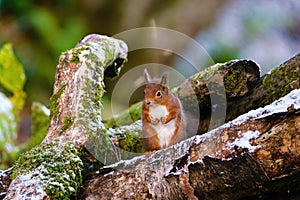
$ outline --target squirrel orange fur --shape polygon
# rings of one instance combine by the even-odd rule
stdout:
[[[142,119],[143,141],[143,148],[147,153],[164,148],[172,145],[184,139],[185,139],[185,121],[181,103],[177,96],[171,92],[168,86],[168,79],[167,74],[163,74],[160,80],[151,80],[151,79],[146,69],[144,72],[146,83],[146,87],[144,91],[144,99],[142,109]]]

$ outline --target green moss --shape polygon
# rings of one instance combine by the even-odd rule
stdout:
[[[103,84],[99,84],[95,85],[93,82],[93,79],[87,77],[85,80],[85,86],[83,89],[85,95],[82,100],[82,105],[84,109],[80,112],[78,121],[77,122],[84,125],[86,129],[88,134],[92,131],[89,130],[94,127],[90,127],[90,124],[93,123],[97,124],[101,123],[101,113],[102,107],[101,98],[105,92]]]
[[[287,66],[283,65],[274,69],[271,73],[266,75],[264,78],[262,83],[263,87],[267,92],[263,102],[261,103],[266,104],[272,102],[277,99],[287,94],[292,90],[295,89],[291,85],[292,82],[296,81],[300,82],[300,77],[299,75],[300,71],[299,67],[295,64],[293,65]]]
[[[107,42],[105,42],[103,43],[104,47],[105,50],[106,48],[106,53],[104,54],[105,56],[105,60],[107,63],[106,67],[107,66],[108,66],[113,63],[112,62],[113,60],[111,59],[115,56],[112,55],[114,54],[113,49],[109,48],[110,44],[108,40]]]
[[[246,93],[248,90],[247,82],[244,82],[248,80],[246,79],[242,79],[240,78],[245,76],[241,73],[245,73],[245,71],[243,70],[239,70],[238,68],[234,68],[227,71],[226,70],[226,74],[224,76],[224,80],[223,78],[226,93],[229,96],[237,96],[240,94]]]
[[[119,144],[120,148],[121,148],[126,151],[130,152],[141,153],[143,152],[142,147],[142,139],[141,132],[136,132],[133,130],[129,131],[126,131],[124,134],[125,137],[119,139]]]
[[[82,48],[85,49],[88,45],[90,49],[84,56],[84,62],[81,63],[81,69],[78,76],[82,82],[80,90],[80,94],[85,94],[78,96],[77,102],[81,105],[78,107],[77,114],[71,121],[69,118],[65,118],[64,127],[68,127],[71,123],[75,123],[76,127],[78,125],[85,127],[81,133],[79,133],[88,137],[85,146],[90,153],[97,159],[103,163],[107,164],[112,163],[108,160],[115,161],[116,152],[113,145],[102,122],[101,114],[102,106],[101,99],[105,91],[104,78],[104,72],[107,67],[114,63],[119,56],[123,57],[125,52],[119,47],[126,45],[121,41],[105,37],[98,37],[94,35],[86,44],[82,44]],[[80,52],[78,51],[73,53],[78,57]],[[122,64],[121,62],[116,64]],[[119,50],[122,50],[120,53]]]
[[[222,66],[226,65],[226,63],[220,63],[216,64],[207,68],[204,70],[200,72],[195,74],[192,76],[192,80],[203,79],[206,81],[210,79]]]
[[[141,114],[142,106],[143,102],[139,102],[133,105],[129,108],[129,113],[133,122],[137,121],[137,120],[141,119]]]
[[[9,96],[10,100],[13,104],[14,106],[13,111],[16,116],[18,116],[19,111],[22,109],[25,102],[26,96],[25,92],[23,90],[24,85],[26,80],[24,70],[22,65],[18,60],[15,55],[13,51],[12,44],[8,43],[4,44],[2,48],[0,48],[0,75],[1,73],[0,80],[0,90],[6,94],[6,96]]]
[[[90,67],[92,70],[92,65],[102,66],[102,64],[99,60],[97,56],[98,55],[92,54],[88,54],[86,57],[88,60],[86,63],[88,67]]]
[[[79,56],[84,49],[85,51],[85,48],[83,47],[75,49],[72,51],[72,56],[71,60],[70,60],[72,64],[79,64],[80,62]]]
[[[139,120],[135,122],[130,124],[131,125],[122,126],[118,128],[112,129],[108,129],[108,135],[110,135],[116,142],[117,140],[117,147],[113,147],[116,149],[117,154],[116,161],[123,159],[124,160],[130,159],[138,155],[143,152],[142,145],[142,128],[141,121]]]
[[[72,118],[70,117],[65,116],[63,120],[63,126],[61,130],[63,132],[69,128],[74,122]]]
[[[110,138],[107,134],[107,133],[103,131],[101,132],[96,133],[94,132],[89,134],[89,139],[88,144],[86,144],[88,151],[100,162],[105,165],[108,165],[120,160],[118,154],[117,156],[116,150]]]
[[[110,119],[105,122],[105,127],[108,128],[114,128],[122,126],[131,124],[131,123],[141,119],[141,116],[142,102],[137,102],[139,103],[134,104],[126,111],[120,114],[116,117]]]
[[[50,119],[56,118],[58,115],[59,109],[58,104],[58,100],[64,91],[64,90],[66,87],[66,85],[63,85],[57,92],[50,97]]]
[[[107,136],[106,131],[101,121],[101,114],[102,106],[101,99],[105,91],[104,86],[104,82],[98,82],[94,80],[103,80],[104,76],[104,68],[98,66],[103,66],[99,61],[96,55],[88,55],[85,63],[88,69],[89,70],[93,70],[92,76],[87,76],[84,80],[84,86],[82,89],[85,95],[82,97],[81,104],[83,108],[79,113],[76,123],[81,124],[85,127],[85,131],[83,134],[88,134],[88,144],[86,144],[88,151],[98,160],[105,164],[110,163],[109,161],[101,158],[106,158],[105,155],[107,155],[107,158],[110,159],[115,160],[114,156],[115,154],[112,144],[109,137]]]
[[[80,153],[72,142],[60,144],[57,140],[49,143],[35,147],[29,151],[25,153],[19,157],[15,164],[13,173],[13,177],[25,176],[29,181],[38,186],[43,188],[49,196],[53,199],[70,199],[70,197],[76,195],[82,185],[82,178],[81,171],[83,167],[83,164],[80,158]]]

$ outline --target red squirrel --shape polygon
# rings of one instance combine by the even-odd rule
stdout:
[[[142,120],[143,142],[143,148],[146,153],[147,154],[160,149],[165,148],[185,139],[185,121],[183,113],[182,106],[180,101],[176,95],[172,93],[168,87],[168,79],[167,74],[163,74],[160,80],[152,80],[149,75],[145,68],[144,74],[146,82],[146,86],[144,92],[144,99],[142,107]]]

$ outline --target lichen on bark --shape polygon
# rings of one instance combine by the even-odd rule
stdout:
[[[294,59],[292,59],[284,63],[278,67],[268,74],[265,75],[262,82],[263,88],[268,91],[266,96],[265,97],[265,101],[271,102],[287,94],[294,89],[299,88],[300,86],[300,66],[298,60],[299,55],[294,57]]]
[[[66,86],[67,85],[63,85],[56,93],[51,96],[50,101],[50,119],[55,118],[57,117],[59,110],[58,104],[58,100],[64,91],[64,90]]]
[[[51,111],[52,115],[49,133],[45,139],[44,142],[63,135],[70,140],[75,140],[79,146],[84,146],[85,144],[93,134],[105,134],[105,129],[102,123],[101,110],[102,108],[101,99],[105,91],[104,78],[104,72],[110,68],[118,60],[125,60],[127,55],[127,45],[122,41],[104,36],[92,34],[86,37],[72,49],[62,54],[57,67],[56,78],[53,95],[51,99]],[[117,66],[122,67],[122,62]]]

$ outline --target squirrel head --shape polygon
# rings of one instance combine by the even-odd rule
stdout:
[[[167,73],[164,73],[160,79],[159,80],[155,79],[151,79],[151,78],[146,69],[145,68],[144,74],[146,82],[146,86],[144,92],[144,100],[146,105],[149,106],[156,105],[160,105],[167,100],[169,94],[168,81]]]

